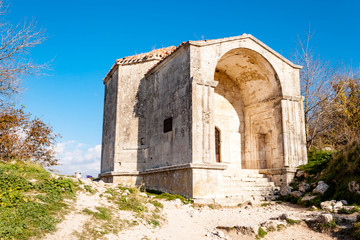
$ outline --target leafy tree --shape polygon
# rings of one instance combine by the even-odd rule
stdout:
[[[56,165],[58,161],[54,155],[54,145],[58,136],[53,132],[52,128],[43,122],[38,118],[31,118],[31,115],[24,112],[22,108],[18,109],[14,108],[14,101],[16,97],[21,91],[21,82],[24,77],[40,73],[46,66],[46,64],[37,64],[31,61],[29,57],[30,49],[37,45],[42,43],[45,39],[43,31],[38,31],[35,22],[26,23],[26,22],[13,25],[8,22],[3,18],[6,11],[3,0],[0,0],[0,160],[6,162],[14,160],[29,161],[37,162],[45,166]]]
[[[345,145],[354,141],[360,134],[360,78],[359,78],[349,70],[347,75],[342,77],[341,80],[332,86],[334,91],[338,93],[331,103],[331,114],[326,114],[325,116],[331,124],[331,129],[323,135],[329,142],[336,146]]]
[[[311,34],[309,30],[305,41],[299,40],[299,45],[294,56],[294,61],[303,67],[300,72],[301,93],[304,97],[304,104],[307,144],[308,150],[312,147],[324,147],[324,145],[336,147],[343,146],[353,141],[360,132],[360,87],[358,75],[353,73],[352,69],[346,67],[342,64],[334,64],[329,61],[325,61],[315,54],[310,44]]]
[[[0,157],[1,161],[7,162],[15,160],[28,161],[37,162],[44,166],[58,165],[58,159],[55,158],[54,145],[59,135],[53,132],[52,128],[44,123],[38,118],[31,119],[31,115],[24,113],[23,109],[10,109],[0,112]]]

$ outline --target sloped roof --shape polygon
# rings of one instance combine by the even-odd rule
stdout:
[[[115,61],[119,64],[128,64],[140,62],[152,59],[163,59],[169,55],[176,50],[177,47],[173,46],[172,46],[164,48],[156,49],[146,53],[143,53],[131,56],[124,57],[120,59],[118,59]]]
[[[217,44],[223,42],[231,41],[248,38],[253,40],[255,42],[260,45],[265,49],[271,52],[276,56],[291,66],[295,68],[301,68],[301,66],[295,64],[290,61],[266,45],[256,38],[249,34],[242,34],[242,35],[234,37],[223,38],[210,40],[205,40],[191,41],[183,42],[179,45],[177,47],[173,46],[152,50],[152,51],[131,56],[124,57],[116,60],[115,64],[112,67],[104,79],[104,81],[107,79],[116,65],[124,65],[138,63],[151,60],[160,60],[151,67],[146,73],[147,76],[150,72],[154,69],[168,57],[174,53],[180,48],[187,44],[199,46],[204,46],[208,45]]]

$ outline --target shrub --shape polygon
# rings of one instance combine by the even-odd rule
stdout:
[[[0,239],[28,239],[34,236],[41,236],[44,232],[48,232],[55,229],[55,224],[61,220],[57,217],[60,212],[67,206],[63,202],[63,198],[73,196],[75,190],[71,179],[52,179],[47,171],[35,164],[27,164],[18,162],[14,164],[8,164],[0,163]]]
[[[258,232],[258,234],[257,234],[260,238],[264,238],[267,234],[267,233],[263,228],[259,227]]]

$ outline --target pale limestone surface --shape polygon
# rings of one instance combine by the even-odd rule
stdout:
[[[307,162],[305,142],[303,99],[300,93],[299,72],[300,66],[295,65],[252,36],[247,34],[236,37],[203,41],[189,41],[176,48],[172,47],[153,51],[149,53],[117,60],[104,80],[105,90],[101,177],[104,181],[121,183],[127,185],[144,185],[149,188],[179,194],[199,200],[208,200],[219,201],[226,198],[239,198],[244,201],[260,199],[270,194],[281,183],[289,183],[293,177],[297,166]],[[172,117],[172,130],[164,133],[164,120]],[[216,155],[215,128],[219,131],[218,158]]]

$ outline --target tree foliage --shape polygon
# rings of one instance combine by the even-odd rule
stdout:
[[[331,128],[325,133],[323,137],[329,143],[336,146],[345,145],[352,142],[357,139],[358,136],[360,136],[360,78],[357,78],[349,69],[349,73],[347,76],[343,76],[337,83],[332,86],[334,91],[338,93],[331,103],[330,107],[332,114],[326,114],[325,118],[331,123]]]
[[[13,160],[30,161],[39,163],[44,166],[48,166],[57,165],[58,159],[55,158],[54,145],[59,135],[53,132],[52,128],[43,122],[38,118],[31,119],[31,115],[24,112],[23,109],[10,109],[0,112],[0,159],[5,162],[9,162]]]
[[[333,63],[322,59],[316,55],[310,44],[311,34],[309,30],[305,41],[299,40],[299,45],[294,56],[294,61],[303,67],[300,72],[301,93],[304,97],[304,104],[307,145],[308,149],[314,146],[319,147],[329,146],[338,147],[353,141],[355,136],[359,134],[360,102],[360,87],[358,74],[354,74],[350,68],[346,68],[343,64]]]
[[[22,108],[18,109],[14,108],[16,96],[21,92],[21,84],[23,77],[31,75],[38,74],[45,68],[46,64],[37,64],[31,61],[29,57],[29,52],[33,47],[42,43],[45,38],[42,30],[38,31],[35,22],[26,22],[16,25],[12,25],[4,19],[5,10],[4,1],[0,0],[0,160],[6,162],[14,160],[31,161],[40,163],[44,166],[56,165],[58,161],[55,157],[54,146],[56,139],[59,136],[53,132],[52,128],[43,122],[38,118],[31,118],[31,115],[24,112]]]

